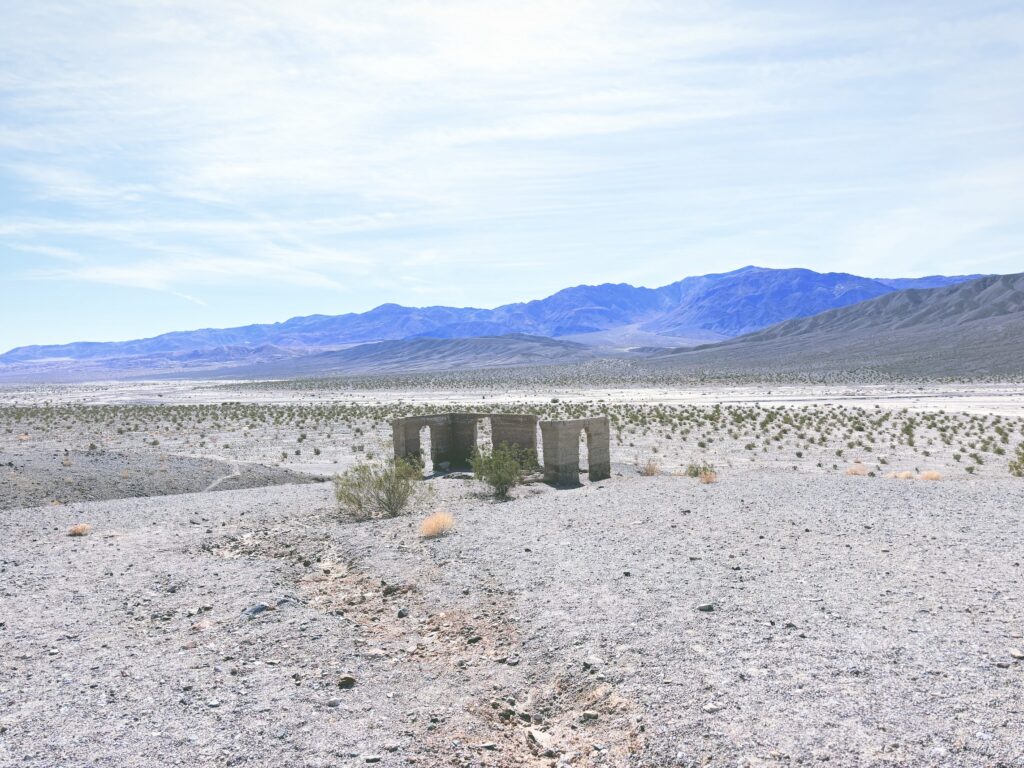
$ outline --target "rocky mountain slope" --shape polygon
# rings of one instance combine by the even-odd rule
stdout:
[[[656,354],[654,359],[663,365],[721,370],[758,371],[880,370],[903,375],[951,376],[970,375],[1024,375],[1024,273],[1013,275],[993,276],[945,287],[891,293],[851,306],[827,311],[811,317],[790,320],[726,342]]]
[[[544,299],[487,309],[443,307],[410,308],[388,303],[364,313],[297,317],[280,323],[168,333],[151,338],[120,342],[82,342],[60,345],[19,347],[0,356],[0,378],[118,377],[149,372],[196,371],[232,366],[244,368],[336,351],[368,342],[422,338],[449,339],[527,334],[533,336],[566,337],[601,348],[619,348],[640,339],[643,345],[670,346],[720,340],[755,331],[778,322],[856,303],[920,284],[955,283],[969,278],[936,276],[916,279],[878,280],[839,273],[822,274],[803,269],[770,269],[749,266],[732,272],[692,277],[655,289],[619,284],[569,287]],[[340,363],[351,359],[344,356],[319,359]]]

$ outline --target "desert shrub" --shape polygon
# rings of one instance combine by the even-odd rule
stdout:
[[[705,460],[700,461],[702,462],[688,464],[685,471],[685,476],[693,478],[699,478],[703,475],[715,475],[715,470],[714,466]]]
[[[697,479],[703,484],[711,484],[717,482],[717,473],[712,469],[706,469],[700,472]]]
[[[867,468],[861,464],[855,464],[846,469],[846,474],[852,476],[867,476],[868,472]]]
[[[69,528],[67,532],[68,535],[74,537],[79,537],[88,535],[92,529],[91,525],[84,523],[77,523]]]
[[[1024,477],[1024,443],[1021,443],[1017,449],[1015,459],[1009,462],[1009,471],[1012,476],[1017,477]]]
[[[525,450],[519,447],[503,444],[491,450],[478,450],[470,461],[475,477],[490,486],[495,497],[501,499],[507,498],[510,490],[524,481],[528,471],[536,465],[536,458],[532,451]]]
[[[659,475],[660,471],[660,465],[654,457],[649,457],[645,460],[637,460],[637,468],[640,475],[646,477]]]
[[[439,511],[430,515],[421,521],[419,528],[420,535],[425,538],[436,538],[445,534],[452,530],[455,524],[454,517],[448,513],[443,511]]]
[[[941,475],[939,472],[932,470],[925,470],[920,473],[918,477],[921,480],[936,481],[941,479]]]
[[[399,459],[374,463],[366,462],[360,463],[335,477],[335,495],[340,507],[358,520],[395,517],[402,514],[414,499],[422,476],[422,469],[413,463]]]

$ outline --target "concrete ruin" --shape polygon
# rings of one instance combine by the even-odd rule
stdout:
[[[486,414],[465,412],[397,418],[392,421],[394,454],[397,459],[421,459],[420,432],[425,427],[429,428],[431,461],[436,469],[467,469],[477,447],[478,425],[481,420],[490,419],[492,446],[510,445],[543,455],[544,480],[559,486],[579,484],[580,434],[586,432],[588,455],[588,478],[593,481],[610,478],[610,441],[608,420],[606,416],[569,420],[540,422],[538,416],[529,414]],[[537,429],[539,422],[542,438],[542,452],[538,450]]]
[[[575,485],[579,483],[580,445],[580,434],[585,431],[587,438],[588,462],[588,476],[591,481],[607,479],[611,476],[610,459],[610,434],[608,417],[597,417],[568,420],[540,422],[542,432],[544,480],[555,485]]]

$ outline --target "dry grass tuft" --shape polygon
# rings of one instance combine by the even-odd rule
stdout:
[[[941,479],[941,475],[939,472],[932,470],[927,470],[920,473],[918,479],[922,480],[937,481]]]
[[[648,458],[642,462],[638,462],[637,468],[640,475],[646,477],[660,475],[661,469],[660,464],[653,458]]]
[[[87,535],[91,532],[92,526],[86,523],[79,523],[72,526],[68,529],[67,536],[78,537]]]
[[[698,476],[699,482],[703,484],[711,484],[717,482],[717,473],[711,469],[706,471],[702,471]]]
[[[437,538],[447,533],[453,529],[455,525],[455,521],[453,516],[446,512],[440,511],[432,514],[421,521],[419,529],[421,537],[428,538]]]
[[[869,473],[867,467],[862,464],[855,464],[846,469],[846,474],[852,476],[865,476]]]
[[[893,479],[904,480],[909,480],[914,479],[914,473],[911,471],[900,471],[891,473],[889,477]]]

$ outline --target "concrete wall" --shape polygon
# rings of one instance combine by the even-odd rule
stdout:
[[[432,461],[436,472],[444,462],[452,469],[468,468],[470,459],[476,448],[478,421],[485,418],[491,419],[493,446],[512,445],[537,453],[536,433],[538,417],[534,415],[506,414],[449,413],[436,415],[399,418],[392,421],[395,458],[421,458],[420,430],[425,426],[430,428]],[[586,432],[589,461],[588,476],[591,481],[610,478],[610,435],[608,418],[603,417],[540,422],[543,444],[544,480],[559,485],[574,485],[579,483],[579,438],[581,430]]]
[[[436,471],[441,463],[447,463],[450,469],[464,469],[469,467],[469,460],[476,447],[477,422],[485,415],[466,413],[452,413],[427,416],[402,417],[392,421],[394,454],[397,459],[407,458],[419,460],[421,456],[420,430],[425,426],[430,428],[431,458]]]
[[[598,417],[540,423],[543,441],[544,471],[544,481],[559,485],[574,485],[579,483],[579,442],[581,430],[586,432],[589,461],[588,476],[591,481],[610,478],[610,434],[608,418]]]
[[[491,439],[493,447],[498,447],[504,444],[521,448],[533,452],[535,456],[537,452],[537,424],[539,417],[535,415],[505,414],[495,414],[490,417],[491,427]]]

